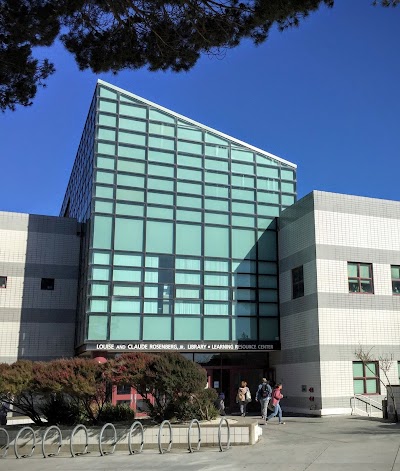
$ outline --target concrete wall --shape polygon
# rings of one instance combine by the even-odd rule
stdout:
[[[0,212],[0,276],[7,276],[7,287],[0,290],[0,362],[13,362],[19,359],[47,360],[56,357],[74,355],[74,338],[76,303],[77,284],[79,265],[79,251],[80,241],[77,235],[78,229],[76,220],[72,219],[5,212]],[[41,278],[55,278],[54,290],[41,290]]]
[[[292,351],[292,357],[304,360],[296,363],[296,389],[301,378],[319,377],[320,385],[314,391],[316,409],[322,414],[350,413],[350,397],[354,394],[352,362],[357,360],[355,352],[361,344],[365,351],[372,349],[373,360],[390,355],[394,358],[389,374],[390,381],[394,384],[399,384],[397,363],[400,359],[400,297],[392,294],[391,265],[400,265],[400,203],[396,202],[315,191],[301,200],[283,213],[281,231],[279,237],[280,248],[281,286],[282,363],[288,365],[288,346],[300,348],[300,341],[294,342],[284,336],[286,331],[302,340],[304,347],[308,347],[306,356]],[[349,293],[347,267],[348,262],[372,263],[374,294]],[[302,299],[290,300],[290,270],[304,263],[305,295]],[[293,369],[286,367],[288,373],[281,379],[293,383]],[[381,384],[380,396],[373,396],[377,401],[386,395],[386,388]],[[296,398],[296,408],[304,408],[304,403]],[[308,248],[299,244],[302,239],[309,240]],[[281,365],[276,372],[286,370]],[[310,212],[305,214],[307,204]],[[292,394],[291,387],[287,394]]]

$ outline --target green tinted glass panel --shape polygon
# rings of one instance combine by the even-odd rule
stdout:
[[[140,290],[139,286],[132,286],[114,285],[113,290],[113,295],[116,296],[124,296],[135,297],[140,296]]]
[[[366,393],[369,394],[374,394],[378,393],[377,386],[377,381],[373,379],[367,379],[366,382]]]
[[[201,311],[201,304],[200,302],[190,301],[176,301],[175,304],[175,314],[178,315],[200,315]]]
[[[135,173],[143,174],[145,171],[145,164],[142,162],[140,162],[132,160],[131,161],[118,159],[117,166],[118,171],[130,172]]]
[[[255,182],[253,177],[249,177],[244,175],[232,175],[231,177],[232,185],[237,186],[243,188],[254,188]]]
[[[182,273],[176,272],[175,277],[175,282],[177,285],[182,284],[200,285],[201,283],[201,275],[198,273]]]
[[[217,260],[205,260],[204,263],[204,267],[205,271],[224,272],[228,272],[229,270],[229,261]]]
[[[113,199],[113,194],[114,190],[113,187],[108,187],[97,185],[95,187],[95,196],[98,197],[104,198]]]
[[[111,312],[131,313],[140,314],[140,308],[141,302],[136,300],[122,299],[113,299],[111,305]]]
[[[115,158],[97,156],[97,167],[105,169],[114,170],[115,166]]]
[[[251,190],[242,189],[238,188],[232,188],[231,195],[232,199],[243,200],[254,201],[255,199],[255,192]]]
[[[200,195],[202,194],[202,185],[200,184],[191,183],[183,182],[177,182],[177,191],[180,193],[186,193]]]
[[[257,283],[256,284],[256,280],[257,280],[255,275],[247,274],[241,274],[239,273],[234,275],[233,280],[234,278],[234,285],[241,288],[246,287],[251,287],[255,288]]]
[[[109,294],[109,288],[108,284],[91,283],[91,295],[96,296],[108,296]]]
[[[205,174],[205,182],[208,183],[214,183],[218,184],[227,185],[229,184],[229,178],[228,174],[218,173],[210,171],[206,171]]]
[[[165,253],[173,253],[173,224],[171,223],[163,222],[147,221],[146,238],[146,252]]]
[[[213,199],[205,199],[205,208],[206,210],[217,211],[223,211],[228,212],[229,210],[229,203],[228,201]]]
[[[207,315],[229,315],[230,313],[230,303],[216,302],[205,302],[204,305],[204,314]]]
[[[266,205],[258,204],[257,207],[257,213],[262,216],[268,216],[275,217],[279,216],[280,212],[280,210],[279,206]]]
[[[118,135],[118,139],[119,143],[125,144],[129,144],[141,146],[145,146],[146,144],[146,136],[144,135],[134,133],[130,133],[123,131],[119,131]]]
[[[267,318],[259,318],[259,336],[260,340],[279,340],[279,319]]]
[[[178,168],[177,174],[177,178],[179,179],[188,180],[202,181],[203,179],[203,174],[201,170],[188,169],[182,168]]]
[[[157,121],[161,121],[166,123],[170,123],[174,124],[175,122],[175,118],[167,114],[157,110],[153,109],[150,108],[149,113],[149,119],[152,120]]]
[[[113,144],[109,144],[101,142],[98,142],[97,145],[97,152],[101,154],[111,155],[115,155],[115,145]]]
[[[145,201],[144,200],[144,191],[140,190],[131,190],[127,189],[117,188],[116,193],[116,199],[123,200],[141,202]]]
[[[99,127],[97,128],[98,132],[98,139],[103,140],[115,141],[116,139],[116,134],[115,129],[110,129]]]
[[[279,162],[271,158],[264,155],[257,154],[256,156],[256,160],[258,165],[265,165],[274,166],[278,167],[280,165]]]
[[[260,316],[269,317],[277,317],[279,313],[277,304],[261,303],[260,301],[259,306],[259,314]]]
[[[295,175],[294,171],[290,170],[287,170],[282,168],[281,171],[281,178],[287,180],[295,180]]]
[[[191,289],[177,288],[176,291],[176,298],[187,298],[200,299],[200,290],[196,289]]]
[[[114,268],[113,273],[113,281],[130,282],[141,282],[142,280],[142,271],[139,269],[130,269]]]
[[[259,260],[277,260],[277,246],[276,233],[271,231],[266,231],[264,232],[259,232],[257,237],[259,237],[257,242],[258,250],[258,256]]]
[[[113,184],[114,182],[114,173],[109,172],[97,171],[96,174],[96,183]]]
[[[205,132],[205,142],[216,144],[224,145],[228,145],[228,143],[226,140],[219,137],[215,135]]]
[[[114,115],[108,115],[101,113],[98,114],[99,118],[99,125],[109,126],[112,127],[116,127],[116,116]]]
[[[185,196],[177,196],[177,206],[178,206],[201,209],[202,207],[202,198]]]
[[[205,215],[205,222],[209,224],[228,225],[229,225],[229,215],[227,214],[216,213],[206,212]]]
[[[232,307],[233,309],[233,315],[240,316],[255,316],[257,313],[257,306],[255,303],[245,302],[237,302],[239,303],[234,303]]]
[[[236,173],[245,174],[251,175],[254,174],[254,167],[253,165],[245,164],[241,164],[236,162],[232,162],[232,172]]]
[[[254,204],[247,203],[243,203],[234,201],[232,203],[232,212],[236,212],[250,214],[254,214]]]
[[[140,340],[140,317],[136,316],[111,316],[110,335],[110,340]]]
[[[145,149],[138,148],[125,146],[123,145],[119,145],[118,148],[118,156],[133,159],[137,159],[144,160],[146,154]]]
[[[275,219],[271,217],[271,218],[258,217],[257,219],[258,223],[258,228],[264,230],[268,229],[271,230],[276,230],[276,223]]]
[[[202,220],[202,213],[200,212],[181,210],[177,210],[176,212],[176,216],[177,220],[181,220],[195,222],[201,222]]]
[[[170,150],[174,150],[175,146],[175,141],[172,139],[167,138],[163,137],[149,136],[148,140],[149,144],[149,147],[154,147],[162,149]]]
[[[201,318],[186,318],[182,317],[180,318],[174,318],[174,338],[177,340],[201,340]]]
[[[219,318],[204,318],[204,340],[221,340],[219,341],[229,340],[230,336],[229,329],[229,319]]]
[[[238,289],[234,291],[234,296],[236,300],[241,301],[255,301],[256,299],[256,291],[253,289]]]
[[[368,377],[375,377],[377,374],[376,368],[376,364],[374,363],[366,363],[365,368],[365,376]]]
[[[173,219],[174,211],[173,209],[169,209],[160,207],[156,207],[148,206],[147,209],[147,217],[149,218],[164,219],[171,220]]]
[[[178,165],[191,166],[191,167],[200,168],[202,167],[202,160],[201,156],[191,156],[183,154],[178,154],[177,159]]]
[[[274,204],[279,204],[279,194],[267,192],[257,192],[257,201],[261,203]]]
[[[248,227],[252,227],[252,229],[255,225],[255,218],[253,217],[237,216],[233,215],[232,218],[232,225],[235,226]]]
[[[245,162],[253,162],[254,158],[254,154],[252,152],[248,151],[244,151],[232,148],[231,153],[231,158],[234,160],[239,160]]]
[[[356,277],[358,276],[357,269],[357,264],[349,263],[348,264],[348,276],[351,277]]]
[[[110,278],[110,269],[108,268],[92,268],[92,278],[93,280],[104,281],[108,281]]]
[[[135,205],[127,203],[116,203],[116,214],[120,215],[135,216],[143,217],[144,213],[144,208],[143,206]]]
[[[146,127],[146,122],[137,120],[120,117],[119,120],[119,128],[128,129],[128,130],[143,133],[147,132]]]
[[[205,256],[212,257],[229,258],[229,229],[221,227],[211,227],[205,226]]]
[[[143,340],[172,340],[171,323],[171,317],[156,317],[144,316],[143,321]]]
[[[107,338],[107,330],[108,316],[97,316],[91,315],[89,316],[88,333],[88,340],[103,340]]]
[[[106,213],[112,213],[113,211],[113,204],[112,202],[96,201],[95,202],[95,212]]]
[[[202,227],[199,225],[192,225],[176,224],[176,253],[183,255],[201,255],[202,247]]]
[[[162,205],[167,205],[172,206],[174,203],[174,196],[171,194],[161,193],[151,192],[149,191],[147,195],[147,202],[150,203]]]
[[[234,271],[238,273],[256,273],[256,262],[247,260],[236,260],[232,262],[232,271]]]
[[[197,154],[202,154],[202,144],[198,144],[190,142],[187,142],[179,140],[177,143],[177,148],[178,152],[188,153]]]
[[[174,164],[174,153],[164,152],[163,151],[149,150],[148,153],[148,158],[150,162],[158,162],[170,164]]]
[[[211,170],[222,171],[228,172],[229,169],[228,162],[224,160],[217,160],[206,158],[205,161],[205,167],[207,170]]]
[[[228,198],[229,196],[229,191],[227,187],[211,185],[206,184],[205,187],[205,195],[208,196],[219,198]]]
[[[135,266],[139,267],[142,266],[142,256],[140,255],[115,254],[114,254],[114,265],[125,266]]]
[[[248,318],[238,318],[232,320],[232,340],[257,340],[257,320]]]
[[[261,166],[257,166],[257,176],[260,177],[265,177],[269,178],[278,179],[279,177],[279,172],[277,168],[270,168]]]
[[[108,310],[108,301],[106,300],[92,299],[89,302],[89,312],[107,312]]]
[[[149,123],[149,133],[152,134],[157,134],[163,136],[165,136],[174,137],[175,133],[175,127],[162,123]]]
[[[139,118],[146,119],[146,108],[134,106],[122,103],[120,103],[119,108],[119,112],[121,115],[125,115]]]
[[[112,225],[112,218],[105,216],[94,216],[93,233],[93,248],[104,249],[111,249]]]
[[[391,266],[391,275],[392,279],[400,279],[400,266]]]
[[[144,186],[144,177],[140,177],[135,175],[119,174],[117,176],[117,185],[122,186],[127,186],[143,188]]]
[[[179,258],[177,257],[175,262],[175,266],[178,271],[178,269],[183,270],[200,270],[201,268],[201,264],[199,259],[183,258]]]
[[[285,182],[281,182],[281,191],[284,192],[290,193],[294,193],[295,189],[295,188],[293,183]]]
[[[286,195],[282,195],[282,205],[285,206],[289,206],[295,203],[295,196]]]
[[[117,109],[117,103],[114,101],[112,102],[101,99],[99,101],[99,111],[103,111],[112,113],[116,113]]]
[[[353,362],[353,377],[363,377],[364,375],[363,370],[363,366],[362,362]]]
[[[363,394],[364,392],[364,381],[362,380],[355,380],[353,381],[354,387],[354,393],[357,394]]]
[[[184,128],[178,126],[178,139],[183,139],[193,141],[202,141],[202,131],[200,130]]]
[[[230,279],[229,275],[217,274],[205,274],[204,277],[204,285],[217,286],[229,286],[230,284]]]
[[[248,230],[236,229],[232,231],[232,257],[235,258],[240,258],[240,259],[249,257],[254,259],[255,253],[255,235],[254,231]]]
[[[371,274],[370,265],[364,264],[360,264],[360,277],[363,278],[371,278]]]
[[[258,265],[258,270],[259,274],[277,274],[277,264],[273,262],[259,262]]]
[[[114,250],[135,251],[143,251],[143,221],[138,219],[134,219],[116,218],[115,223]]]
[[[229,301],[230,292],[229,289],[219,288],[207,288],[205,289],[204,290],[204,299],[207,300],[225,301]]]
[[[270,302],[278,302],[278,292],[275,290],[260,290],[259,293],[259,301]]]
[[[211,145],[205,145],[205,153],[210,156],[224,158],[228,158],[228,148],[226,147],[215,145],[217,146]]]
[[[259,287],[264,288],[271,288],[276,289],[277,287],[277,277],[273,276],[259,276],[258,279],[258,283]]]
[[[150,175],[166,177],[170,178],[174,178],[175,169],[171,166],[160,165],[156,164],[149,164],[148,167],[148,174]]]

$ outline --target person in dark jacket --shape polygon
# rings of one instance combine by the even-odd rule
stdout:
[[[263,419],[266,419],[268,412],[268,405],[272,395],[272,389],[268,382],[267,378],[262,378],[262,381],[258,388],[256,395],[256,401],[260,403],[261,411],[261,415]]]

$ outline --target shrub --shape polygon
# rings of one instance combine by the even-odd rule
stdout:
[[[119,422],[132,422],[135,417],[135,412],[126,404],[121,404],[113,405],[109,403],[103,407],[100,415],[99,420],[104,423],[112,422],[110,423]]]
[[[82,422],[83,416],[83,412],[78,405],[73,403],[61,394],[54,394],[47,397],[41,406],[40,409],[42,413],[47,420],[49,425],[74,425]]]

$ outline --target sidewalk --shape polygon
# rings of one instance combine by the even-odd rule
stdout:
[[[146,450],[140,455],[129,456],[127,452],[121,452],[103,457],[94,452],[88,455],[74,458],[63,456],[44,459],[37,448],[34,457],[16,460],[11,448],[5,460],[0,460],[0,471],[23,471],[27,468],[31,471],[83,471],[96,469],[96,471],[147,469],[158,471],[169,469],[176,471],[201,471],[206,470],[225,471],[252,470],[269,468],[275,471],[352,471],[400,471],[400,424],[392,424],[383,420],[358,417],[289,417],[285,419],[286,425],[278,426],[278,419],[273,419],[267,425],[263,425],[263,437],[255,446],[237,446],[222,454],[217,448],[202,449],[198,452],[190,454],[184,450],[172,448],[171,453],[160,455],[157,450]],[[255,417],[243,417],[232,416],[239,421],[263,421]]]

